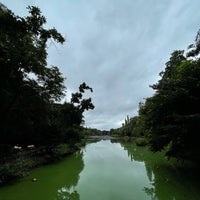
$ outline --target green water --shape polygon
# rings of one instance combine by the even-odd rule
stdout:
[[[150,152],[144,147],[138,147],[132,144],[107,140],[103,140],[99,142],[88,144],[85,148],[75,154],[68,157],[61,162],[53,165],[44,166],[34,170],[28,176],[14,184],[0,188],[0,200],[80,200],[166,200],[200,200],[200,191],[199,176],[196,171],[190,169],[189,166],[186,168],[180,168],[172,162],[168,162],[163,156],[162,153],[154,154]],[[37,182],[32,182],[32,178],[37,178]]]

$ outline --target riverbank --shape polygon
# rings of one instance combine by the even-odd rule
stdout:
[[[147,147],[141,147],[131,142],[127,142],[123,140],[119,141],[102,140],[99,142],[90,142],[81,151],[71,155],[52,165],[49,165],[32,170],[28,176],[17,181],[16,184],[10,185],[0,188],[0,199],[5,200],[13,200],[17,199],[24,200],[36,200],[50,199],[59,200],[63,199],[100,200],[121,200],[140,199],[144,200],[155,199],[165,199],[198,200],[200,195],[199,186],[199,168],[194,169],[193,167],[180,165],[174,160],[168,161],[164,156],[164,152],[160,152],[154,153],[149,151]],[[33,182],[34,177],[37,181]]]
[[[116,139],[119,137],[115,137],[107,135],[94,135],[90,136],[86,136],[88,137],[85,139],[90,140],[105,140]]]
[[[31,170],[38,167],[49,164],[54,163],[71,154],[75,152],[80,149],[80,147],[84,145],[85,144],[81,143],[73,145],[65,144],[61,144],[54,146],[46,146],[34,147],[36,148],[30,150],[26,149],[19,150],[8,157],[2,158],[0,162],[0,186],[2,186],[15,181],[18,179],[28,175]]]
[[[135,142],[137,146],[144,146],[148,145],[148,142],[146,138],[142,137],[138,137],[122,136],[118,136],[102,135],[91,135],[93,136],[89,136],[88,135],[87,140],[91,141],[89,140],[93,141],[96,140],[94,141],[107,140],[119,140],[130,141]]]

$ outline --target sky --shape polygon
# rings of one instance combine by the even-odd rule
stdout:
[[[67,88],[67,92],[66,96],[62,101],[70,101],[71,93],[78,91],[79,85],[84,82],[94,89],[93,93],[86,93],[85,98],[91,97],[94,105],[96,109],[84,112],[85,126],[102,130],[107,130],[120,127],[127,115],[132,117],[137,115],[139,102],[144,102],[146,98],[152,96],[155,92],[148,86],[156,83],[160,79],[159,73],[165,69],[165,64],[169,59],[171,53],[175,50],[187,50],[188,45],[194,42],[195,37],[200,27],[200,14],[199,10],[200,4],[200,0],[91,0],[5,0],[0,0],[4,5],[10,9],[17,15],[23,17],[28,15],[27,6],[38,6],[47,20],[46,28],[51,28],[55,27],[65,38],[66,42],[62,45],[50,42],[48,48],[48,66],[53,65],[58,66],[64,77],[66,77],[65,84]]]

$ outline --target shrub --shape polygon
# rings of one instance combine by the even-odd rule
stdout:
[[[136,138],[135,142],[137,146],[145,146],[149,143],[148,142],[146,138],[138,137],[140,138]]]

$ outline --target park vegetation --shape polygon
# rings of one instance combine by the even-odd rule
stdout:
[[[145,144],[147,143],[151,150],[157,152],[165,149],[167,158],[174,157],[180,160],[190,160],[197,163],[200,163],[200,147],[199,143],[200,123],[200,60],[199,56],[200,50],[200,30],[197,34],[194,44],[189,45],[188,49],[185,53],[183,50],[178,50],[173,52],[168,62],[166,63],[165,70],[160,73],[160,79],[157,83],[149,86],[156,91],[153,96],[145,99],[145,101],[139,104],[138,116],[135,116],[131,118],[127,117],[121,127],[117,129],[111,129],[111,134],[139,138],[139,144]]]
[[[11,10],[7,9],[4,5],[0,4],[0,56],[0,119],[0,131],[1,135],[0,146],[0,185],[9,181],[22,176],[26,173],[28,169],[57,160],[63,155],[73,152],[81,142],[84,119],[83,114],[85,110],[94,109],[91,98],[84,98],[84,92],[87,90],[93,92],[92,88],[85,83],[80,84],[78,91],[72,95],[70,102],[60,103],[66,93],[66,87],[64,84],[65,79],[57,66],[47,66],[47,50],[49,40],[62,44],[66,41],[64,38],[55,28],[49,29],[45,29],[46,19],[41,13],[40,9],[29,5],[28,9],[29,15],[25,17],[16,16]]]
[[[165,70],[160,73],[160,80],[156,83],[150,86],[155,91],[154,95],[139,103],[138,116],[126,117],[125,121],[120,128],[107,131],[101,131],[97,129],[83,128],[85,111],[95,109],[91,98],[84,99],[84,93],[87,91],[93,92],[93,89],[85,83],[80,84],[77,92],[73,93],[70,102],[60,103],[66,93],[65,79],[57,66],[47,66],[47,50],[49,40],[55,42],[62,44],[65,42],[65,38],[54,28],[50,29],[45,29],[46,19],[41,13],[40,8],[28,6],[29,15],[26,17],[21,17],[17,16],[0,3],[0,67],[0,131],[1,135],[0,146],[0,185],[25,175],[28,171],[34,167],[56,161],[64,156],[77,150],[84,136],[99,135],[107,135],[134,138],[137,145],[148,145],[151,150],[156,152],[164,150],[168,158],[172,157],[182,160],[190,160],[200,164],[200,147],[199,143],[200,123],[200,60],[199,56],[200,50],[200,30],[197,35],[194,44],[189,46],[187,52],[179,50],[173,52],[165,66]]]

